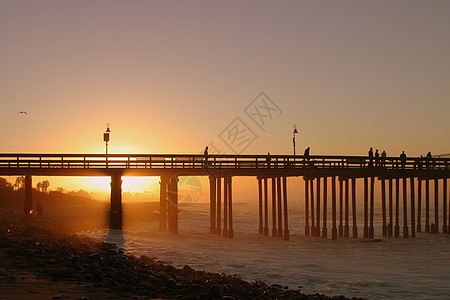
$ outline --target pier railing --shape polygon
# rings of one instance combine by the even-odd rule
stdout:
[[[195,154],[137,154],[133,155],[121,154],[112,154],[108,155],[102,154],[0,154],[0,169],[7,169],[127,169],[200,169],[204,168],[221,169],[276,169],[299,168],[334,169],[340,168],[347,169],[424,170],[450,170],[450,158],[420,158],[408,157],[403,159],[398,157],[389,157],[376,159],[365,156],[327,156],[313,155],[309,156],[277,155],[210,155],[206,156]]]

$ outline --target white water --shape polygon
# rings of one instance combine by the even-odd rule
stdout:
[[[450,299],[450,234],[418,234],[415,239],[393,238],[385,238],[380,242],[367,242],[363,239],[341,239],[335,240],[304,236],[303,212],[290,209],[290,241],[285,241],[280,238],[264,237],[258,235],[257,209],[247,204],[233,206],[235,238],[231,239],[209,233],[209,218],[207,214],[208,205],[196,205],[182,208],[179,217],[179,234],[175,235],[158,231],[158,222],[141,223],[126,231],[89,232],[85,234],[118,244],[132,254],[155,257],[179,267],[187,264],[196,269],[238,275],[247,281],[262,280],[270,284],[276,283],[296,289],[300,286],[303,293],[323,293],[329,295],[344,295],[348,297],[362,297],[370,299]],[[381,225],[376,223],[376,234],[379,234]],[[362,234],[361,226],[358,233]]]

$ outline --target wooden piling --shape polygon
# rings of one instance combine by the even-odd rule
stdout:
[[[395,217],[394,237],[399,237],[400,233],[399,226],[399,204],[400,200],[399,191],[399,180],[397,177],[395,183],[396,196],[396,200],[395,207],[396,205]]]
[[[284,175],[282,179],[283,196],[283,200],[284,216],[284,240],[289,240],[289,236],[288,219],[288,210],[287,191],[287,179]]]
[[[273,237],[277,237],[278,236],[277,223],[276,204],[276,178],[274,177],[272,177],[272,235]]]
[[[111,190],[110,213],[110,229],[122,229],[122,181],[121,174],[116,173],[111,176]]]
[[[320,190],[321,184],[321,178],[319,177],[317,177],[316,188],[316,225],[315,236],[320,237],[321,234],[320,229],[321,231],[320,218],[321,210],[320,212],[321,204],[320,206],[321,196]]]
[[[277,202],[278,222],[278,232],[277,236],[279,237],[283,237],[283,231],[282,226],[283,228],[282,217],[282,192],[281,181],[281,177],[277,177]]]
[[[392,183],[393,183],[392,179],[390,179],[388,180],[389,188],[389,215],[388,232],[388,236],[392,237],[393,235],[393,194]]]
[[[407,202],[407,179],[405,178],[403,178],[403,220],[404,225],[403,226],[403,234],[404,238],[405,238],[409,237],[408,228],[408,224],[407,217],[408,219]]]
[[[421,224],[421,214],[422,204],[421,206],[422,198],[422,181],[419,177],[417,180],[418,184],[417,201],[417,232],[421,232],[422,231]]]
[[[216,234],[216,201],[216,178],[213,176],[209,176],[210,184],[210,233]]]
[[[368,178],[366,177],[364,177],[364,238],[368,238],[369,236],[368,217]]]
[[[309,180],[304,178],[305,188],[305,235],[308,236],[310,235],[309,218]]]
[[[332,183],[332,238],[333,240],[337,240],[336,214],[336,177],[334,176],[331,177]]]
[[[374,177],[371,177],[370,180],[370,217],[369,232],[369,236],[370,238],[374,238]]]
[[[449,221],[448,219],[447,233],[449,233],[450,235],[450,204],[448,205],[449,209],[448,213],[448,217]],[[445,189],[447,190],[447,183],[448,179],[446,178],[444,178]],[[450,191],[447,196],[447,193],[445,193],[449,200],[450,200]]]
[[[411,219],[411,237],[415,237],[416,236],[415,225],[415,196],[414,179],[412,176],[410,179],[410,201]]]
[[[217,191],[216,189],[217,197],[217,206],[216,204],[217,211],[216,215],[217,217],[216,230],[216,234],[222,234],[222,222],[221,217],[222,213],[221,209],[222,205],[221,201],[222,197],[222,179],[223,178],[219,177],[217,179]]]
[[[381,179],[381,187],[382,205],[382,234],[383,236],[387,236],[387,227],[386,220],[387,222],[386,213],[386,193],[385,180],[383,179]]]
[[[223,224],[223,236],[226,237],[228,236],[228,190],[229,192],[228,185],[228,181],[227,177],[224,177],[223,198],[223,219],[224,217]]]
[[[229,214],[228,212],[229,220],[229,229],[228,236],[229,238],[233,238],[234,236],[233,221],[232,204],[232,203],[232,176],[228,177],[228,202]]]
[[[448,233],[447,216],[447,180],[445,177],[443,180],[443,233]]]
[[[259,225],[258,232],[261,236],[263,233],[263,194],[262,179],[260,178],[257,179],[258,183],[258,191],[259,209]]]
[[[178,176],[174,176],[169,180],[168,185],[168,217],[169,223],[168,221],[169,232],[171,232],[177,234],[178,232]]]
[[[349,180],[347,177],[345,180],[345,216],[344,233],[344,237],[348,238],[349,236]]]
[[[430,222],[429,211],[429,198],[430,194],[429,187],[429,181],[427,178],[425,181],[425,222],[426,220],[425,227],[425,232],[428,233],[430,232],[430,225],[429,220]]]
[[[356,209],[357,209],[356,204],[356,178],[352,178],[351,180],[352,186],[352,218],[353,226],[352,228],[353,238],[358,238],[357,220],[357,216]]]
[[[264,184],[264,236],[268,236],[269,229],[268,224],[268,181],[267,177],[265,177],[263,182]]]
[[[165,176],[161,176],[160,179],[160,193],[159,224],[159,229],[162,230],[166,230],[167,228],[167,187],[169,178]]]
[[[343,198],[343,181],[340,177],[339,179],[339,237],[343,237]]]
[[[311,207],[310,205],[311,213],[311,236],[315,236],[316,227],[315,224],[315,213],[314,206],[315,208],[314,201],[314,180],[312,179],[310,179],[310,183]]]
[[[434,207],[435,209],[435,220],[434,227],[432,230],[433,233],[438,233],[439,231],[439,200],[438,202],[439,194],[438,190],[439,184],[438,185],[438,181],[437,177],[434,181],[435,191],[434,189],[435,201]]]
[[[323,181],[323,219],[322,234],[322,238],[327,238],[327,197],[327,177],[324,177]]]

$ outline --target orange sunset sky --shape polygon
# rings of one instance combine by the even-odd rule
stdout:
[[[408,156],[450,153],[449,124],[450,99],[450,1],[157,1],[93,0],[89,1],[31,0],[0,0],[0,153],[104,153],[105,147],[102,136],[108,122],[111,127],[110,153],[199,153],[212,142],[225,153],[265,154],[292,154],[292,127],[297,124],[297,154],[310,145],[312,154],[337,155],[366,155],[369,147],[386,151],[389,156],[398,156],[403,149]],[[232,149],[219,136],[237,118],[252,130],[256,139],[244,149]],[[262,91],[280,108],[261,127],[246,114],[246,110]],[[65,185],[60,178],[50,188]],[[78,187],[71,182],[67,187]],[[29,115],[17,113],[25,110]]]

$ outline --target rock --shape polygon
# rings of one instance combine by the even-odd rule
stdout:
[[[223,294],[223,293],[220,287],[216,285],[213,285],[209,290],[206,296],[212,298],[221,298]]]

